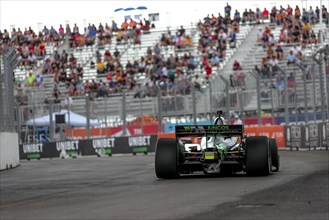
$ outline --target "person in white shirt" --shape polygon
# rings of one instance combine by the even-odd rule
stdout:
[[[237,114],[233,117],[235,117],[234,120],[233,125],[242,125],[242,121]]]
[[[70,109],[73,103],[73,101],[71,97],[72,96],[66,95],[66,97],[64,101],[65,107],[69,109]]]

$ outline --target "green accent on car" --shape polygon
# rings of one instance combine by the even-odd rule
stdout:
[[[209,125],[207,129],[210,130],[229,130],[230,129],[229,125]]]
[[[190,126],[184,126],[185,131],[190,131],[191,130]]]
[[[203,153],[206,154],[204,156],[206,160],[214,160],[215,158],[215,153],[213,152],[207,152]]]

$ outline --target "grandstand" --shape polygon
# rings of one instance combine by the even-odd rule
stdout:
[[[72,111],[86,116],[86,98],[87,84],[93,81],[105,88],[104,94],[101,86],[96,86],[95,90],[89,93],[91,112],[91,117],[103,121],[105,117],[110,121],[110,126],[122,125],[122,111],[126,111],[126,117],[132,120],[139,114],[146,114],[157,117],[159,109],[156,85],[161,81],[162,68],[166,66],[169,72],[170,68],[166,63],[171,57],[178,58],[180,64],[175,63],[173,89],[167,89],[162,94],[162,116],[170,121],[170,117],[192,117],[194,104],[198,115],[206,115],[227,105],[226,86],[229,86],[229,91],[231,102],[230,109],[237,112],[244,110],[250,115],[256,115],[257,107],[257,89],[256,80],[250,72],[255,71],[255,66],[261,66],[262,59],[266,56],[266,51],[260,43],[256,41],[259,29],[269,28],[275,39],[278,39],[283,25],[278,25],[264,18],[261,23],[257,20],[255,15],[248,15],[248,22],[239,21],[239,31],[236,35],[235,47],[225,41],[225,55],[220,58],[220,64],[212,66],[210,75],[207,77],[204,62],[204,52],[200,48],[201,37],[204,33],[199,24],[192,24],[188,27],[184,27],[184,39],[188,35],[191,39],[191,44],[178,47],[179,33],[181,27],[169,27],[165,29],[152,29],[146,34],[142,33],[138,36],[135,28],[124,30],[122,33],[111,31],[111,42],[103,43],[100,37],[103,33],[100,29],[96,29],[96,34],[91,36],[93,43],[69,47],[73,36],[67,35],[57,43],[45,39],[47,53],[42,59],[38,59],[35,67],[21,66],[15,70],[15,81],[22,86],[27,100],[22,104],[32,106],[37,109],[34,116],[42,115],[48,110],[44,106],[46,100],[54,99],[58,102],[63,102],[71,87],[76,91],[76,80],[81,81],[82,87],[82,93],[71,93],[73,100]],[[305,103],[304,87],[305,83],[308,90],[315,89],[315,94],[308,93],[307,99],[312,100],[316,109],[321,105],[320,82],[318,71],[314,71],[314,76],[304,80],[303,76],[306,68],[314,63],[311,56],[319,47],[320,43],[313,43],[305,44],[303,50],[304,56],[303,65],[287,65],[287,56],[294,46],[300,47],[301,43],[284,43],[280,42],[284,57],[277,63],[281,70],[271,71],[273,78],[261,78],[261,89],[264,93],[261,97],[261,107],[263,111],[270,112],[273,108],[278,115],[283,113],[285,105],[281,89],[275,88],[271,99],[269,93],[272,84],[275,84],[279,72],[288,74],[293,73],[296,86],[290,88],[289,108],[303,108]],[[55,53],[62,55],[63,51],[67,52],[68,58],[72,55],[76,58],[76,62],[84,68],[81,78],[74,78],[75,82],[67,81],[76,70],[76,66],[70,69],[71,63],[66,59],[67,65],[61,67],[65,73],[64,80],[57,80],[61,77],[59,72],[43,73],[47,60],[55,61]],[[235,72],[232,67],[235,60],[239,61],[245,75],[243,86],[237,86],[225,85],[225,78],[229,83]],[[117,49],[120,54],[119,58],[114,58],[111,62],[105,60],[104,64],[112,63],[116,65],[114,69],[103,72],[98,72],[98,59],[96,54],[97,50],[104,62],[104,54],[108,51],[113,57]],[[152,62],[148,68],[135,68],[132,73],[127,73],[128,65],[135,62],[140,65],[141,56],[147,61],[149,47],[152,51]],[[39,86],[26,86],[26,81],[30,71],[43,76],[43,83]],[[194,98],[192,93],[193,81],[196,75],[201,76],[201,89],[197,90]],[[194,56],[194,68],[190,69],[184,63],[184,57]],[[311,29],[317,34],[324,29],[324,25],[315,22]],[[163,34],[170,39],[175,39],[172,45],[161,45]],[[155,76],[147,72],[154,63],[158,61]],[[143,92],[147,91],[146,85],[152,85],[150,94],[144,98],[139,98]],[[325,27],[325,44],[329,44],[328,27]],[[113,88],[109,87],[110,78],[117,82]],[[159,50],[160,58],[154,58],[155,50]],[[122,103],[122,93],[125,93],[125,107]],[[226,26],[226,35],[230,34],[232,30]],[[184,90],[179,90],[178,84],[181,81]],[[123,41],[117,41],[117,39],[123,33]],[[140,43],[136,44],[134,40],[140,36]],[[165,77],[166,84],[170,85],[170,80]],[[242,100],[238,98],[242,93]],[[206,24],[207,18],[202,25]]]

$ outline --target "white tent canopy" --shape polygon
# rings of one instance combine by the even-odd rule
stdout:
[[[58,112],[54,112],[52,115],[53,122],[55,125],[55,115],[65,115],[65,125],[75,127],[86,127],[87,125],[87,121],[86,117],[83,116],[72,112],[73,111],[64,110],[62,110]],[[26,125],[31,126],[49,126],[50,124],[50,119],[49,115],[47,115],[42,117],[28,120],[26,123]],[[93,127],[100,126],[101,124],[96,120],[94,120],[90,119],[90,126]]]

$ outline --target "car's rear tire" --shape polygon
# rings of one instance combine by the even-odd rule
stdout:
[[[269,141],[267,137],[265,136],[251,136],[253,137],[248,137],[246,140],[246,171],[247,175],[255,175],[260,176],[258,175],[266,176],[270,174],[271,162],[270,154],[269,149]]]
[[[162,138],[163,139],[158,139],[156,146],[155,163],[155,168],[156,176],[159,178],[165,178],[170,179],[179,177],[179,154],[176,139]]]
[[[271,155],[271,163],[274,168],[274,169],[271,170],[275,172],[279,171],[280,163],[280,158],[278,152],[278,148],[277,143],[275,139],[269,139],[269,144]]]

